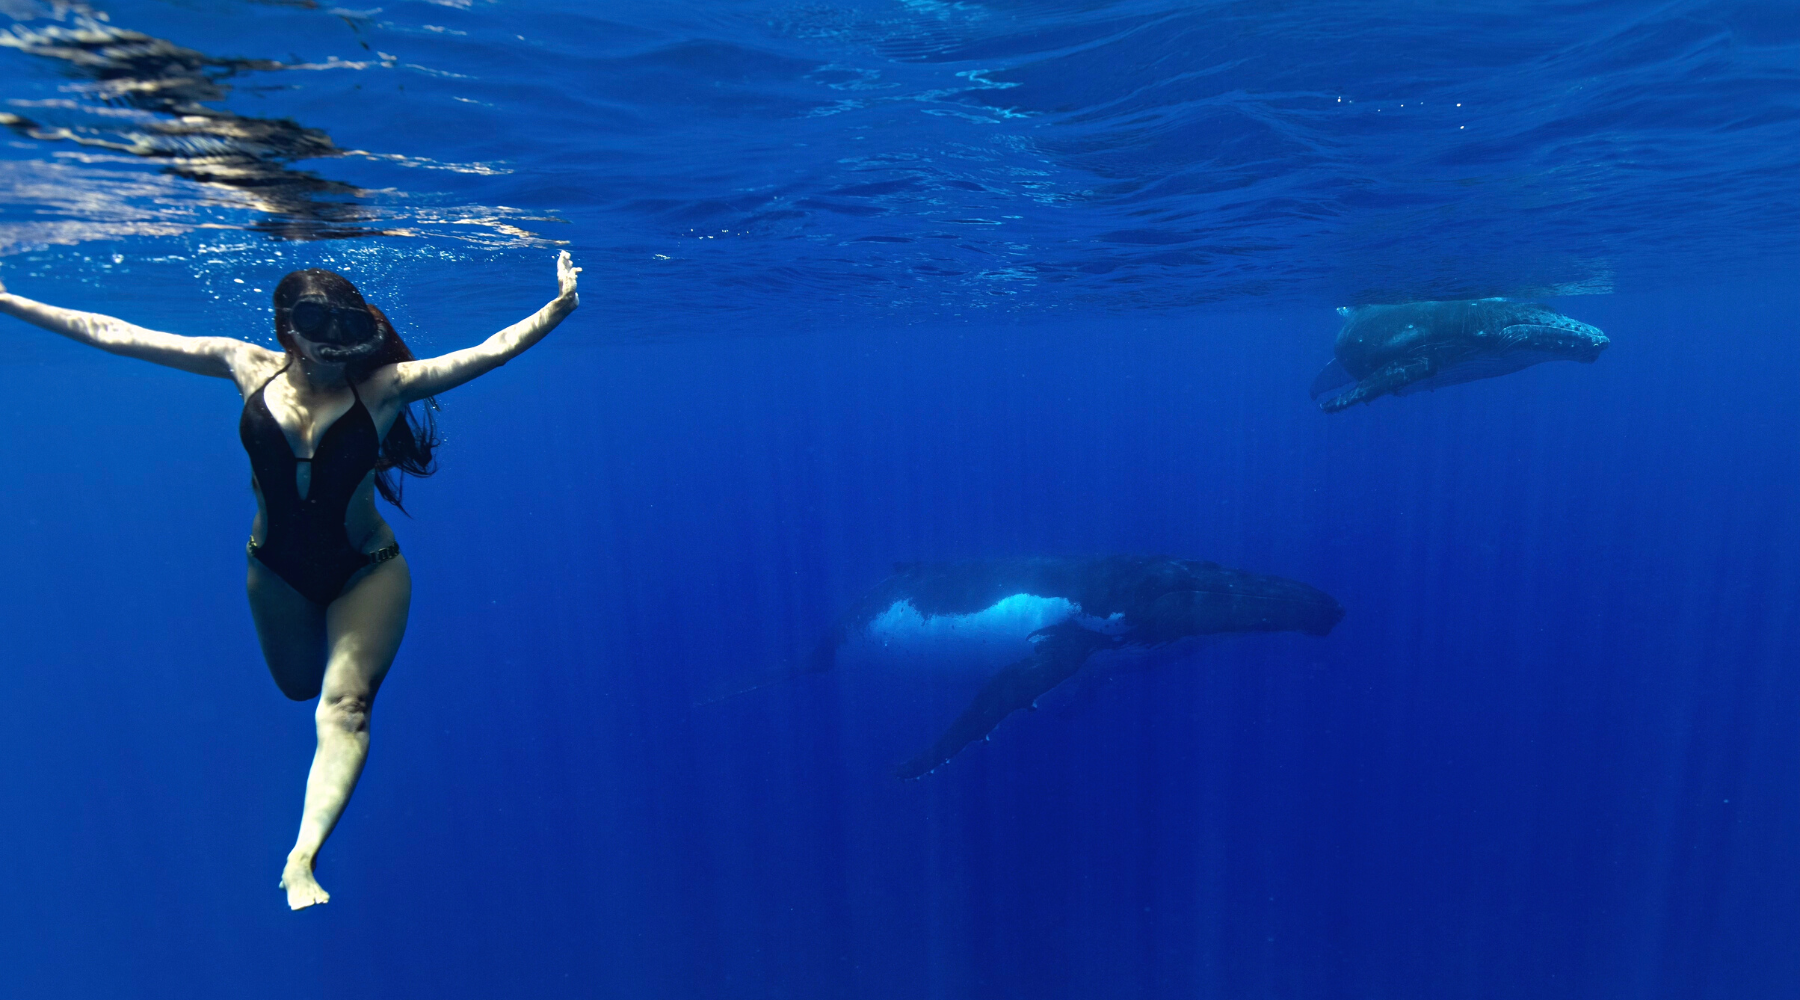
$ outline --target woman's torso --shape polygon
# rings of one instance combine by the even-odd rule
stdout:
[[[252,528],[252,539],[258,546],[267,542],[272,516],[291,521],[294,501],[328,507],[332,523],[341,504],[345,541],[362,553],[392,544],[393,533],[375,506],[374,452],[362,438],[371,435],[376,449],[399,412],[397,406],[386,404],[380,389],[387,381],[380,370],[353,387],[346,384],[331,392],[296,388],[287,357],[271,352],[270,362],[240,375],[239,388],[246,401],[241,431],[247,448],[252,448],[252,484],[259,506]],[[283,489],[286,476],[291,456],[292,491]],[[356,453],[346,462],[346,451]],[[262,478],[279,477],[266,484]]]

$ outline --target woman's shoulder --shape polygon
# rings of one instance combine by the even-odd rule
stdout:
[[[287,363],[288,357],[285,352],[272,350],[252,343],[240,341],[233,351],[234,355],[230,365],[233,376],[241,391],[246,397],[259,386],[277,374]]]
[[[382,397],[397,393],[400,374],[400,366],[403,362],[384,363],[372,369],[353,382],[360,395]]]

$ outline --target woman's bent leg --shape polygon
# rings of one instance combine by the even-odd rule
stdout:
[[[319,693],[326,664],[326,611],[299,594],[283,579],[252,557],[249,561],[247,588],[250,606],[263,655],[273,678],[284,695],[293,700],[308,700]]]
[[[412,581],[403,556],[374,567],[325,610],[328,657],[315,716],[318,744],[307,781],[302,820],[295,845],[288,857],[282,881],[291,908],[298,909],[330,899],[312,874],[316,855],[340,818],[361,773],[368,752],[370,715],[373,699],[398,650],[406,626]]]

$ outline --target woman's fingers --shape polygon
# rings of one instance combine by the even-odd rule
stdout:
[[[571,294],[576,290],[577,282],[577,277],[583,269],[573,266],[571,256],[567,250],[559,252],[557,260],[558,278],[560,290],[563,294]]]

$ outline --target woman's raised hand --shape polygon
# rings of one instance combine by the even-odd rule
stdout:
[[[571,307],[579,305],[579,297],[577,291],[577,277],[583,269],[573,265],[570,253],[565,250],[559,253],[557,260],[557,276],[559,287],[559,299],[567,299]]]

